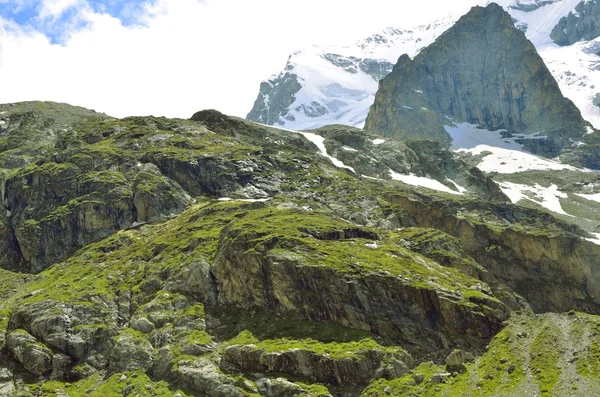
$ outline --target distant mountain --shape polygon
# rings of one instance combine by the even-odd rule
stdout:
[[[310,129],[333,123],[362,127],[377,88],[378,73],[387,73],[403,53],[413,58],[458,20],[461,15],[451,15],[445,19],[411,29],[387,29],[350,46],[326,47],[315,46],[296,52],[290,56],[284,70],[261,83],[260,92],[247,118],[254,121],[294,129]],[[574,102],[586,120],[592,123],[596,128],[600,126],[600,59],[597,54],[600,50],[600,42],[593,32],[587,31],[595,19],[587,17],[576,24],[564,21],[569,18],[573,21],[579,14],[575,7],[583,8],[586,15],[595,6],[594,2],[571,0],[498,0],[497,3],[510,13],[516,26],[525,32],[528,39],[532,41],[550,71],[557,81],[563,94]],[[558,46],[550,35],[561,25],[565,25],[573,44]],[[489,1],[473,1],[486,6]],[[361,69],[378,71],[370,74]],[[364,68],[366,64],[372,65],[370,69]]]
[[[582,1],[566,16],[561,18],[559,22],[551,32],[551,38],[558,44],[562,46],[566,46],[574,44],[580,41],[593,40],[600,35],[600,5],[593,1]]]
[[[404,139],[426,137],[449,143],[452,139],[444,127],[453,121],[473,123],[491,130],[506,130],[506,134],[517,133],[532,136],[521,140],[530,151],[554,157],[574,139],[578,140],[586,133],[586,124],[576,106],[562,95],[558,85],[533,45],[513,23],[510,15],[499,5],[492,3],[485,7],[474,7],[453,26],[413,59],[406,55],[401,56],[393,71],[380,82],[375,101],[366,120],[365,129],[387,136],[392,136]]]
[[[378,81],[390,73],[400,53],[415,55],[455,22],[450,18],[410,30],[388,28],[350,46],[337,46],[325,47],[315,46],[296,52],[290,56],[284,70],[261,83],[259,95],[246,119],[266,124],[283,126],[294,129],[311,129],[335,123],[362,127],[369,108],[373,103]]]

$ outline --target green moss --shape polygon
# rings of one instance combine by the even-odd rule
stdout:
[[[125,328],[120,334],[119,336],[114,337],[115,340],[122,336],[128,336],[135,340],[142,341],[146,341],[147,338],[145,334],[141,332],[135,330],[131,328]]]
[[[173,387],[165,381],[155,381],[149,378],[146,374],[139,372],[129,372],[123,374],[119,373],[106,378],[100,374],[96,374],[81,381],[68,383],[59,381],[49,381],[42,384],[40,397],[47,397],[64,395],[65,393],[71,397],[111,397],[136,396],[171,397],[178,393],[183,397],[194,395]]]
[[[499,303],[494,297],[469,290],[469,287],[481,282],[455,269],[444,267],[421,255],[402,247],[397,242],[404,237],[401,233],[378,234],[373,230],[364,228],[357,231],[364,236],[378,236],[377,248],[366,250],[366,244],[373,244],[372,238],[343,238],[345,229],[356,228],[347,223],[333,220],[328,216],[314,212],[280,210],[268,207],[261,210],[255,210],[239,218],[230,224],[230,234],[235,236],[236,241],[244,241],[246,249],[253,249],[259,252],[269,251],[267,255],[297,260],[315,266],[323,266],[344,273],[357,276],[379,271],[391,277],[402,276],[411,285],[419,288],[434,289],[440,286],[455,292],[460,295],[464,292],[490,302]]]
[[[212,336],[204,331],[192,330],[186,330],[178,334],[177,338],[181,340],[182,343],[202,345],[207,345],[213,342]]]
[[[558,363],[561,357],[556,348],[558,341],[562,336],[560,329],[555,324],[546,324],[536,337],[531,346],[531,356],[530,363],[535,381],[539,387],[542,395],[549,395],[558,383],[561,371],[558,367]]]
[[[377,350],[384,351],[395,354],[405,354],[404,350],[398,347],[384,347],[380,345],[372,339],[365,339],[357,342],[339,343],[332,342],[330,343],[324,343],[314,340],[265,340],[258,343],[258,348],[263,349],[267,352],[284,352],[296,349],[303,350],[323,355],[329,355],[332,359],[337,360],[345,358],[358,358],[363,357],[364,352]]]
[[[523,370],[525,362],[524,351],[524,341],[517,337],[515,330],[510,327],[506,327],[497,335],[493,339],[488,348],[488,351],[482,357],[478,364],[477,372],[480,386],[485,393],[484,395],[501,394],[507,394],[515,389],[525,378]],[[511,365],[515,369],[512,371],[507,370]]]
[[[308,384],[300,382],[296,382],[296,384],[304,389],[304,392],[298,395],[298,397],[323,397],[331,395],[329,391],[325,386],[318,384]]]
[[[403,376],[403,377],[391,380],[381,379],[374,380],[359,396],[364,397],[404,396],[420,395],[423,396],[441,396],[442,386],[445,390],[449,385],[429,382],[432,376],[437,374],[444,373],[443,369],[431,362],[425,362],[413,369],[412,373]],[[418,374],[424,376],[424,381],[418,386],[413,377],[413,374]],[[447,394],[450,395],[460,395],[458,394]]]
[[[68,203],[62,206],[58,207],[41,220],[44,222],[49,222],[62,219],[66,217],[74,212],[77,208],[87,206],[104,206],[108,205],[103,201],[99,200],[90,199],[90,195],[82,197],[78,197],[69,201]]]
[[[92,183],[97,184],[99,183],[104,184],[125,184],[127,181],[124,175],[120,172],[103,170],[104,171],[99,171],[89,172],[77,178],[80,184]]]
[[[4,334],[7,331],[8,327],[8,323],[10,316],[10,311],[7,309],[4,309],[0,310],[0,334]]]
[[[578,341],[577,347],[577,353],[575,354],[576,364],[576,369],[578,374],[587,379],[596,381],[600,380],[600,318],[589,314],[570,312],[569,315],[575,317],[571,331],[569,336],[571,340]]]
[[[77,171],[77,167],[75,165],[68,163],[63,163],[47,162],[40,165],[34,164],[30,165],[26,167],[17,174],[18,177],[26,177],[31,175],[35,173],[38,174],[44,175],[45,178],[55,178],[68,171]]]
[[[18,273],[3,269],[0,268],[0,311],[6,302],[6,299],[17,294],[23,287],[25,283],[29,276],[23,273]]]
[[[248,331],[244,331],[231,340],[224,343],[223,346],[227,346],[243,344],[253,344],[266,352],[285,352],[297,349],[328,356],[335,360],[346,358],[358,358],[363,357],[364,353],[368,351],[378,351],[385,352],[396,355],[406,355],[407,353],[399,347],[395,346],[384,347],[372,339],[363,339],[358,341],[346,342],[333,342],[325,343],[312,339],[269,339],[260,341]]]
[[[417,288],[432,289],[443,288],[463,298],[457,302],[467,305],[483,304],[494,308],[499,303],[495,297],[470,288],[481,282],[455,269],[442,266],[435,262],[403,247],[398,243],[404,236],[400,233],[382,233],[366,228],[358,229],[353,225],[314,211],[281,210],[274,207],[234,201],[230,202],[204,202],[191,207],[179,216],[164,223],[120,232],[102,241],[90,244],[65,261],[42,273],[29,285],[28,290],[41,290],[38,294],[24,298],[24,302],[45,300],[86,301],[93,295],[113,296],[123,289],[142,294],[139,285],[154,274],[162,280],[165,274],[174,274],[192,261],[209,262],[214,259],[218,246],[242,242],[246,250],[254,250],[272,257],[292,258],[310,266],[323,266],[347,275],[359,277],[375,271],[386,277],[402,276],[407,284]],[[325,240],[345,233],[357,233],[366,237],[378,237],[377,248],[373,249],[364,246],[374,242],[371,238],[347,238],[339,240]],[[228,239],[222,239],[222,229],[227,226]],[[59,286],[69,284],[68,290]]]
[[[223,343],[221,346],[226,347],[234,345],[242,345],[255,344],[259,343],[259,339],[254,336],[251,331],[245,330],[232,339]]]

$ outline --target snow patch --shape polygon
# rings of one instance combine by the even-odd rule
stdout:
[[[569,138],[569,142],[570,142],[572,147],[576,147],[576,148],[581,146],[586,145],[586,144],[580,141],[573,140],[572,138]]]
[[[381,179],[377,178],[368,176],[363,174],[364,175],[360,175],[364,178],[371,180],[380,181],[384,181]]]
[[[346,151],[354,152],[358,152],[358,150],[353,148],[349,146],[344,145],[343,147],[342,145],[342,149]]]
[[[491,131],[469,123],[459,123],[455,125],[445,126],[445,129],[452,138],[451,150],[461,153],[469,153],[476,156],[481,154],[483,157],[477,167],[484,172],[513,173],[532,170],[569,170],[584,171],[584,170],[555,161],[539,157],[523,150],[521,145],[515,141],[519,139],[546,139],[538,133],[526,135],[520,134],[510,138],[503,138],[501,134],[507,130]]]
[[[592,194],[581,194],[577,193],[576,195],[588,200],[593,201],[599,202],[600,204],[600,193]]]
[[[344,168],[356,173],[354,169],[350,166],[346,166],[343,162],[334,157],[329,155],[326,150],[324,143],[325,138],[320,136],[313,133],[297,131],[297,133],[301,134],[307,139],[315,144],[319,150],[320,154],[328,158],[336,167],[340,168]]]
[[[522,24],[527,25],[526,36],[537,48],[549,44],[554,44],[550,36],[552,29],[557,25],[561,18],[569,14],[582,0],[565,0],[549,3],[530,12],[514,9],[507,9],[515,0],[497,0],[495,1],[509,11],[512,17]]]
[[[585,172],[583,169],[579,169],[575,167],[563,164],[556,161],[545,159],[526,152],[515,150],[505,149],[487,145],[480,145],[475,148],[457,150],[457,152],[465,152],[474,155],[483,155],[481,162],[476,166],[482,171],[488,173],[495,172],[503,174],[508,174],[526,171],[537,170],[569,170]]]
[[[584,239],[590,242],[594,243],[598,245],[600,245],[600,233],[589,233],[595,236],[595,238],[586,238]]]
[[[401,174],[390,169],[389,170],[390,175],[393,180],[400,181],[404,183],[409,185],[423,187],[431,189],[457,195],[461,195],[462,193],[453,190],[436,180],[430,178],[422,177],[417,176],[413,174]]]
[[[558,190],[557,186],[553,184],[549,187],[544,187],[538,184],[531,186],[507,182],[499,182],[498,184],[505,195],[515,204],[522,200],[528,200],[538,204],[547,209],[556,213],[571,216],[564,211],[560,203],[560,198],[568,198],[567,194]]]
[[[324,144],[325,138],[316,134],[308,132],[299,131],[295,131],[290,129],[280,127],[272,126],[268,126],[268,127],[303,135],[307,139],[316,145],[319,151],[319,154],[328,158],[336,167],[340,168],[344,168],[349,170],[354,173],[356,173],[353,167],[347,166],[341,161],[334,157],[329,155]],[[252,123],[256,124],[261,125],[260,123],[254,122]]]
[[[448,181],[453,184],[460,193],[463,194],[467,192],[469,191],[465,188],[459,185],[454,181],[450,179],[445,179]]]
[[[594,104],[596,96],[600,89],[600,70],[598,70],[598,58],[596,54],[600,48],[600,39],[596,39],[590,42],[578,42],[570,46],[561,47],[555,44],[546,44],[537,49],[559,85],[563,95],[573,101],[581,112],[584,119],[588,121],[596,128],[600,128],[600,108]],[[590,135],[594,130],[588,126],[585,131]]]
[[[380,145],[386,142],[386,140],[384,139],[376,139],[371,142],[375,145]]]
[[[271,198],[255,199],[235,199],[227,197],[222,197],[218,199],[218,201],[225,202],[234,201],[238,201],[254,203],[255,202],[266,202],[271,200]]]

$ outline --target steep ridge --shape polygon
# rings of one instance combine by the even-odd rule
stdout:
[[[450,138],[443,126],[450,123],[448,119],[476,124],[491,130],[505,130],[510,134],[540,135],[548,137],[542,140],[534,138],[535,146],[526,137],[522,141],[530,151],[550,156],[556,156],[563,147],[569,145],[569,140],[579,140],[585,133],[586,125],[579,111],[571,101],[563,97],[557,84],[533,46],[521,31],[514,27],[511,16],[494,2],[485,7],[475,7],[435,41],[412,60],[406,55],[401,56],[392,73],[381,81],[374,104],[366,120],[365,129],[401,139],[423,136],[449,142]]]

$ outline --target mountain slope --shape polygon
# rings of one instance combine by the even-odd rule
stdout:
[[[577,386],[585,396],[598,389],[594,335],[600,311],[599,245],[582,228],[543,212],[513,205],[490,179],[433,141],[387,142],[358,129],[337,125],[302,133],[260,125],[213,111],[200,111],[187,120],[146,117],[114,119],[61,104],[27,103],[1,106],[7,141],[29,132],[41,139],[21,143],[19,150],[35,147],[24,165],[4,165],[6,184],[4,209],[15,208],[3,217],[3,235],[21,260],[0,266],[0,395],[65,396],[317,396],[366,396],[410,392],[423,395],[452,395],[463,386],[472,395],[495,395],[507,390],[560,392]],[[574,342],[586,350],[560,372],[550,365],[555,356],[571,359]],[[437,189],[411,186],[393,178],[399,171],[413,173],[411,180]],[[30,120],[65,120],[57,130],[45,123],[19,125],[24,113]],[[589,312],[567,316],[547,313],[570,310]],[[548,351],[548,362],[529,356]]]
[[[412,60],[406,54],[400,58],[393,71],[380,82],[375,101],[366,120],[365,129],[387,136],[393,136],[403,139],[410,137],[428,136],[446,142],[450,140],[444,128],[449,118],[458,122],[470,122],[491,130],[505,130],[512,134],[545,135],[546,139],[535,139],[535,146],[523,139],[529,150],[555,157],[570,140],[579,140],[585,131],[586,127],[579,111],[571,101],[563,97],[557,84],[533,46],[521,31],[515,28],[510,15],[497,4],[493,3],[485,7],[475,7],[435,41]]]

